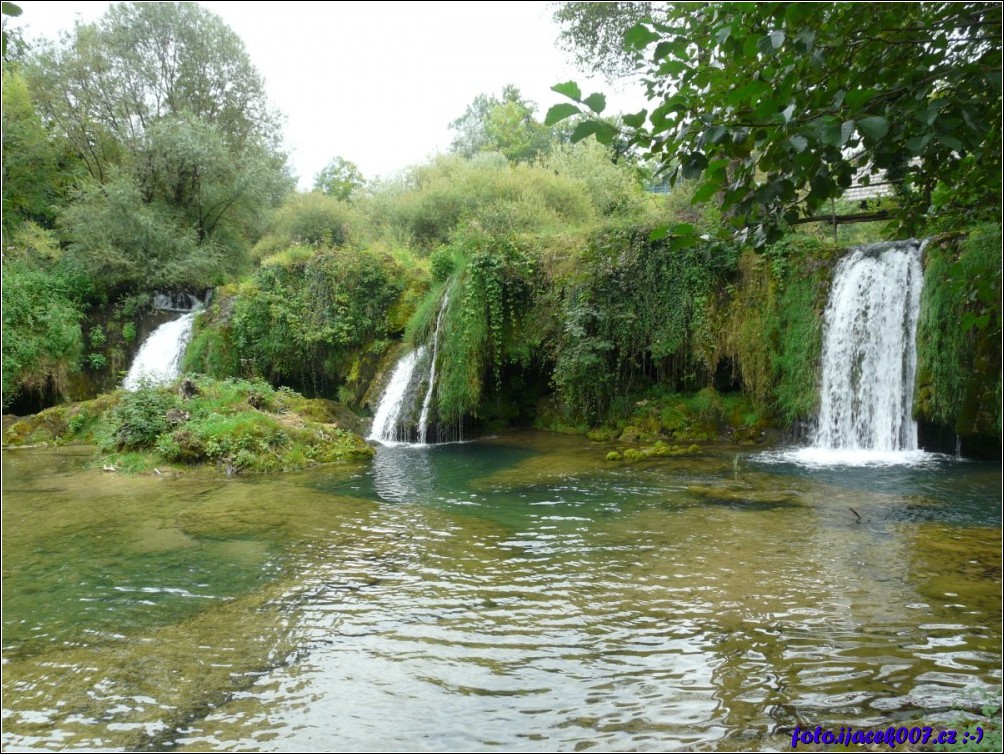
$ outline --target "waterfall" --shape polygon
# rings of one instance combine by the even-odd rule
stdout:
[[[442,320],[449,302],[449,296],[448,291],[444,296],[437,316],[433,339],[433,348],[429,371],[428,384],[420,415],[418,434],[418,442],[425,445],[427,440],[429,410],[434,390],[436,371],[436,364],[438,356],[439,334]]]
[[[432,336],[431,349],[424,345],[405,353],[396,364],[390,380],[381,397],[373,421],[369,439],[388,445],[408,444],[425,445],[429,442],[430,418],[436,383],[436,367],[439,354],[440,332],[449,301],[448,292],[443,298],[438,311]],[[437,424],[435,438],[442,440],[442,428]]]
[[[892,451],[913,451],[917,449],[917,425],[911,416],[916,368],[916,334],[923,275],[921,264],[921,243],[908,241],[857,248],[838,263],[825,316],[821,397],[816,446],[829,449]]]
[[[166,384],[179,376],[181,359],[191,337],[194,320],[199,311],[190,311],[180,317],[163,324],[153,331],[140,348],[123,382],[123,386],[126,390],[135,391],[144,383],[155,384]]]
[[[916,336],[923,276],[921,259],[924,243],[912,240],[864,246],[854,249],[837,264],[824,320],[820,405],[813,447],[761,454],[764,462],[792,462],[813,466],[863,466],[929,463],[940,456],[918,450],[917,424],[912,417],[916,364]]]
[[[386,444],[394,444],[408,441],[410,432],[407,427],[401,427],[401,418],[406,409],[410,397],[414,395],[414,376],[417,364],[426,351],[423,345],[417,349],[408,351],[396,364],[390,380],[381,397],[372,425],[370,434],[368,438]]]

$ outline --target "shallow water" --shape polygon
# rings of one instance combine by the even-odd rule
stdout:
[[[1001,682],[1001,468],[944,460],[917,468],[808,469],[732,448],[620,467],[602,461],[608,448],[576,438],[528,433],[463,445],[380,449],[372,466],[328,467],[312,472],[251,479],[130,478],[83,469],[79,451],[23,451],[4,454],[3,567],[4,749],[558,749],[789,749],[791,726],[885,726],[904,719],[951,720],[951,709],[978,707],[984,694],[999,698]]]

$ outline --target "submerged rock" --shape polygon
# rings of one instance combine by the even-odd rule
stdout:
[[[773,489],[759,489],[746,482],[727,482],[715,485],[696,485],[685,488],[689,494],[707,503],[734,506],[756,508],[764,508],[785,507],[799,504],[800,500],[799,496],[793,492]]]

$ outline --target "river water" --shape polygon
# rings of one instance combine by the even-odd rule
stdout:
[[[262,478],[124,477],[85,468],[85,450],[8,451],[3,458],[3,741],[5,749],[510,750],[790,749],[792,727],[888,726],[904,720],[946,725],[958,709],[974,709],[1001,688],[1001,467],[945,459],[914,468],[805,468],[734,448],[711,448],[706,455],[619,466],[603,462],[607,447],[551,434],[523,433],[468,444],[380,449],[372,463]]]

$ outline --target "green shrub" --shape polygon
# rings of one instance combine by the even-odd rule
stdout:
[[[500,155],[485,154],[466,159],[455,156],[443,157],[430,164],[413,169],[400,185],[387,187],[374,198],[370,206],[375,220],[384,231],[408,238],[420,247],[432,248],[449,242],[454,231],[466,222],[495,235],[503,235],[510,232],[540,230],[592,222],[596,216],[585,185],[541,166],[531,165],[511,165]]]
[[[45,270],[24,258],[3,262],[2,309],[3,323],[2,356],[3,407],[7,408],[25,390],[39,393],[50,387],[57,396],[65,396],[68,377],[80,369],[84,350],[84,340],[81,328],[84,306],[79,279],[62,264]]]
[[[976,227],[967,236],[942,238],[928,246],[917,336],[918,349],[916,414],[953,429],[960,437],[974,434],[999,435],[1001,428],[1001,227],[990,224]]]
[[[169,428],[168,411],[176,405],[176,397],[166,389],[148,386],[144,386],[133,392],[126,392],[110,413],[104,439],[102,445],[107,449],[122,451],[146,449],[155,446],[159,436]]]

